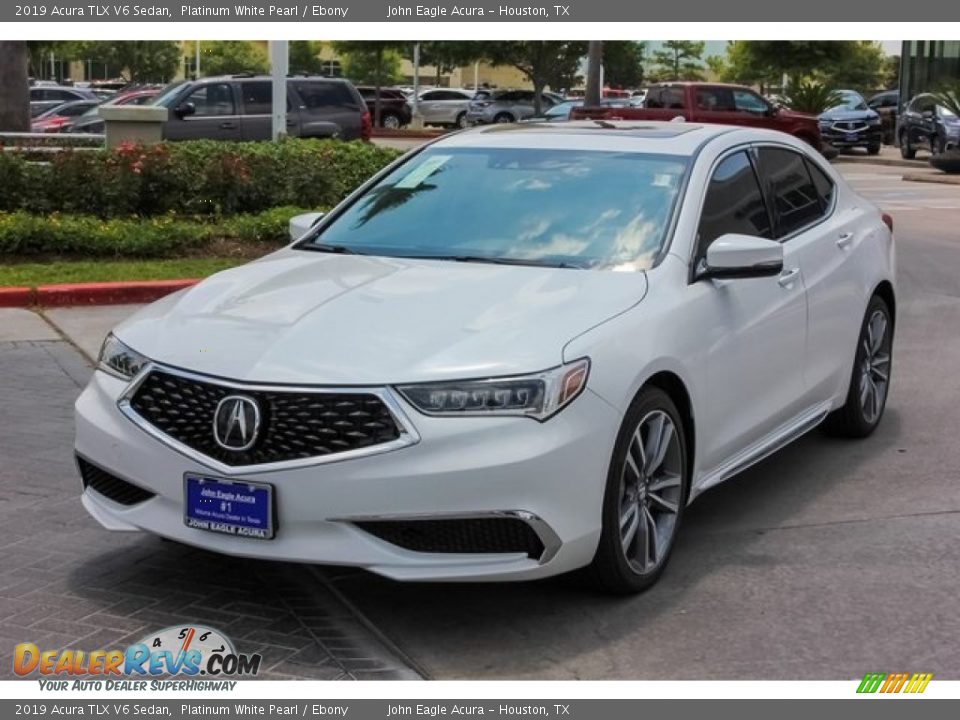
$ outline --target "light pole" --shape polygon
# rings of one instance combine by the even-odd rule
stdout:
[[[287,105],[287,78],[289,63],[289,42],[285,40],[277,41],[270,40],[269,44],[272,81],[272,137],[275,141],[286,135]]]

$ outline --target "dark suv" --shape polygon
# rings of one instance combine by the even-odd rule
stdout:
[[[157,97],[153,104],[169,108],[169,116],[162,133],[167,140],[208,139],[225,140],[265,140],[272,136],[272,80],[267,76],[235,75],[184,81],[168,86]],[[335,137],[346,140],[370,139],[370,118],[363,100],[352,84],[340,79],[305,77],[287,78],[287,134],[296,137]]]
[[[405,95],[400,90],[391,88],[380,88],[380,115],[379,126],[390,129],[399,129],[409,124],[412,119],[412,111]],[[375,115],[376,88],[372,86],[357,86],[358,91],[365,102],[368,111],[373,119]]]
[[[890,90],[875,94],[867,102],[868,107],[880,116],[883,139],[884,144],[892,145],[895,141],[896,129],[899,106],[899,90]]]
[[[917,149],[926,149],[935,154],[960,147],[960,118],[948,109],[938,104],[931,94],[921,94],[912,99],[905,109],[899,123],[898,138],[902,157],[908,159],[915,157]]]

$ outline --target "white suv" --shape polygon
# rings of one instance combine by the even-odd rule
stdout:
[[[161,300],[120,325],[104,344],[98,371],[77,403],[76,447],[86,509],[108,529],[149,531],[210,550],[251,557],[360,566],[394,579],[511,580],[543,577],[592,564],[602,585],[615,591],[637,591],[654,583],[667,562],[685,507],[693,498],[825,421],[834,432],[865,437],[881,419],[889,385],[895,309],[893,222],[849,188],[820,156],[792,137],[771,131],[678,123],[582,122],[478,129],[448,137],[410,153],[366,184],[288,248]]]

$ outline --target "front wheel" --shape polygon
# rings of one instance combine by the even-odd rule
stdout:
[[[466,117],[466,112],[460,112],[457,116],[455,122],[455,127],[462,129],[468,127],[468,123]]]
[[[889,308],[884,300],[878,296],[874,296],[869,304],[861,327],[848,394],[844,406],[832,413],[826,420],[825,429],[828,433],[847,437],[862,438],[871,434],[877,426],[884,412],[889,388],[892,357],[893,323]]]
[[[513,117],[510,113],[502,112],[504,113],[499,113],[493,118],[493,122],[499,124],[505,124],[515,122]]]
[[[903,131],[900,135],[900,151],[903,159],[914,159],[916,155],[916,149],[911,146],[908,133]]]
[[[592,567],[600,587],[612,593],[625,594],[643,591],[656,582],[667,563],[687,500],[689,489],[685,432],[677,408],[669,396],[659,388],[645,388],[637,396],[627,412],[619,433],[609,468],[602,511],[602,533]]]
[[[867,146],[867,153],[870,155],[876,155],[880,153],[881,149],[881,143],[875,143]]]

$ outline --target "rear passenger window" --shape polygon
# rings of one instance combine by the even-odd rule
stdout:
[[[833,181],[813,162],[807,160],[808,169],[810,173],[824,212],[825,213],[830,209],[833,203],[835,188]]]
[[[225,83],[216,83],[218,84],[203,85],[196,89],[187,97],[186,101],[194,104],[196,117],[213,116],[231,116],[235,114],[233,91],[230,85]]]
[[[758,151],[760,176],[767,185],[773,206],[777,238],[782,238],[816,221],[825,214],[817,191],[809,173],[804,158],[797,152],[783,148],[761,147]]]
[[[357,108],[355,99],[345,85],[341,83],[301,82],[296,85],[297,90],[307,108],[312,109],[324,107],[344,107]]]
[[[709,184],[698,228],[696,259],[704,257],[708,246],[719,237],[730,232],[766,238],[772,238],[768,213],[755,172],[745,151],[740,151],[724,159],[716,168]]]
[[[250,115],[263,115],[272,113],[272,82],[247,82],[240,85],[241,89],[245,114]]]

